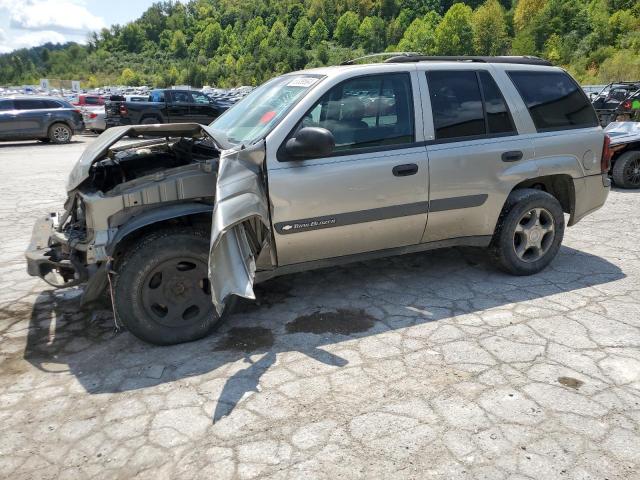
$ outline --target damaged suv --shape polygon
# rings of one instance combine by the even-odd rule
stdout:
[[[488,247],[502,269],[516,275],[534,274],[545,268],[558,252],[564,234],[566,212],[569,227],[604,204],[609,190],[609,143],[585,94],[567,73],[533,57],[430,57],[400,54],[381,63],[322,68],[283,75],[262,85],[210,125],[186,124],[125,126],[109,129],[87,148],[71,172],[67,187],[68,199],[61,214],[53,213],[38,222],[27,255],[28,271],[58,288],[84,284],[83,302],[88,303],[110,292],[116,316],[135,336],[154,344],[171,344],[198,339],[211,331],[232,297],[254,298],[253,283],[282,274],[377,257],[462,245]],[[151,138],[133,143],[122,138],[140,135]]]

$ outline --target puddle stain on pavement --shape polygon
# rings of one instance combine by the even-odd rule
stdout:
[[[558,377],[558,382],[563,385],[570,388],[576,389],[576,390],[580,388],[584,383],[583,381],[570,377],[566,377],[562,376],[563,377]]]
[[[219,351],[227,350],[247,352],[252,352],[260,350],[268,350],[274,345],[274,337],[271,330],[263,327],[232,327],[226,334],[216,345],[214,350]]]
[[[305,333],[322,334],[329,333],[345,335],[356,333],[364,332],[372,328],[376,320],[362,309],[358,310],[338,309],[337,311],[331,312],[315,312],[311,314],[300,316],[286,325],[286,329],[287,333]]]

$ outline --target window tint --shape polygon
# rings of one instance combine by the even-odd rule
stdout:
[[[485,71],[478,72],[481,84],[487,118],[488,134],[512,133],[516,132],[510,116],[508,108],[504,99],[497,85],[490,74]]]
[[[5,110],[12,110],[14,109],[13,102],[12,100],[0,100],[0,111]]]
[[[100,105],[101,103],[101,101],[99,97],[92,97],[88,96],[86,97],[85,98],[85,104],[88,105]]]
[[[51,100],[43,100],[44,106],[43,108],[52,109],[62,108],[66,108],[66,106],[59,101]]]
[[[361,77],[344,82],[330,90],[307,113],[298,128],[313,126],[325,128],[333,133],[336,144],[335,151],[345,151],[376,146],[404,144],[414,142],[414,124],[410,76],[406,74],[391,74]]]
[[[199,92],[191,92],[192,97],[193,99],[193,103],[200,104],[209,104],[209,100],[207,96]]]
[[[191,96],[188,92],[184,92],[176,91],[178,92],[173,92],[173,99],[174,103],[191,103]]]
[[[427,73],[436,138],[437,139],[444,139],[477,136],[485,134],[485,122],[481,95],[475,71],[431,71]]]
[[[14,101],[15,109],[20,110],[29,110],[42,109],[46,108],[43,100],[29,99],[16,99]]]
[[[509,75],[519,92],[529,111],[538,131],[549,131],[585,127],[598,126],[598,121],[594,109],[588,101],[584,93],[571,77],[563,72],[548,72],[510,71]]]

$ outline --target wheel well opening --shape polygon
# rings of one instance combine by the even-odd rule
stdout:
[[[142,237],[156,231],[162,230],[173,227],[197,230],[202,230],[209,233],[211,229],[211,213],[199,213],[163,220],[144,226],[131,232],[120,240],[114,249],[112,257],[117,262],[120,257],[134,244]]]
[[[575,194],[573,181],[570,175],[560,174],[556,175],[542,176],[526,180],[516,185],[513,190],[528,188],[538,189],[546,192],[554,196],[559,202],[564,212],[569,214],[573,214],[575,205]]]

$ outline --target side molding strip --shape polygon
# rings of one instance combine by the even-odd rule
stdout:
[[[356,224],[401,217],[448,210],[476,207],[484,204],[488,196],[487,194],[473,195],[434,200],[430,202],[419,202],[359,211],[342,213],[332,215],[281,222],[274,224],[276,232],[283,235],[315,230]]]

